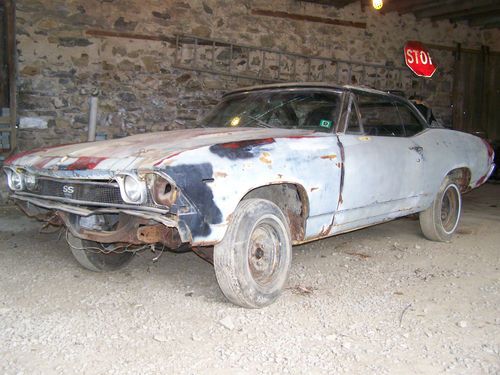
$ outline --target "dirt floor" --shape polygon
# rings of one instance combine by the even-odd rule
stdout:
[[[415,218],[407,218],[294,248],[292,269],[288,287],[276,304],[261,310],[246,310],[227,303],[218,288],[212,267],[193,254],[164,254],[153,264],[154,254],[147,253],[137,257],[125,270],[106,274],[99,274],[84,270],[74,261],[64,241],[55,234],[39,234],[40,223],[24,218],[13,206],[0,209],[0,374],[138,374],[147,373],[182,374],[499,374],[500,367],[500,184],[488,184],[464,197],[464,211],[460,227],[452,243],[434,243],[423,239]]]

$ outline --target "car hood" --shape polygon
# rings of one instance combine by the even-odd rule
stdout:
[[[235,129],[219,128],[197,128],[142,134],[113,140],[73,144],[38,149],[18,154],[6,160],[5,165],[42,170],[70,170],[74,171],[93,170],[121,171],[142,168],[153,168],[166,159],[180,154],[185,151],[217,144],[267,138],[278,138],[297,137],[311,135],[314,131],[299,129],[276,129],[242,128]]]

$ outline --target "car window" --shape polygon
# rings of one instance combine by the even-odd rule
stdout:
[[[409,137],[421,132],[424,128],[423,124],[420,122],[415,114],[406,104],[397,102],[396,105],[405,131],[405,135]]]
[[[365,94],[358,94],[356,97],[361,119],[361,124],[365,134],[375,136],[393,136],[400,137],[405,136],[404,129],[401,122],[397,108],[390,97]]]
[[[328,92],[268,90],[232,95],[226,98],[199,124],[203,127],[265,127],[294,129],[292,128],[312,129],[317,131],[330,132],[336,127],[341,100],[340,94]]]

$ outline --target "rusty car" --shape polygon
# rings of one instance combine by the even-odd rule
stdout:
[[[494,152],[486,142],[472,135],[428,124],[413,104],[402,97],[368,88],[325,84],[291,83],[242,88],[225,94],[219,104],[194,128],[136,135],[118,139],[42,148],[20,153],[9,158],[4,165],[12,198],[26,214],[64,229],[70,250],[82,266],[93,271],[116,270],[127,264],[136,252],[150,248],[159,251],[192,250],[213,264],[217,281],[227,300],[244,307],[257,308],[272,304],[284,289],[292,259],[292,246],[336,235],[418,212],[423,235],[433,241],[449,241],[457,228],[461,213],[461,195],[485,182],[494,169]]]

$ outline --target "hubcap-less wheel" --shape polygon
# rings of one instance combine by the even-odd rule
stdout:
[[[459,222],[461,211],[461,195],[459,187],[447,178],[443,183],[441,188],[431,206],[420,214],[420,226],[425,237],[431,240],[445,242],[450,241],[454,232],[455,232]]]
[[[214,247],[214,267],[218,283],[224,295],[232,302],[238,305],[249,308],[259,308],[270,304],[278,298],[286,282],[291,262],[291,244],[290,235],[286,219],[280,209],[272,202],[262,199],[249,199],[241,202],[235,211],[223,240]]]
[[[441,203],[441,221],[443,228],[446,233],[453,233],[457,226],[460,212],[460,208],[459,207],[460,201],[459,197],[460,193],[455,185],[449,185],[445,191]]]
[[[259,285],[264,286],[273,281],[273,279],[276,275],[276,270],[280,264],[281,256],[280,248],[281,242],[280,236],[273,226],[268,223],[264,220],[253,231],[250,239],[249,248],[249,257],[248,261],[251,274],[253,278]]]

